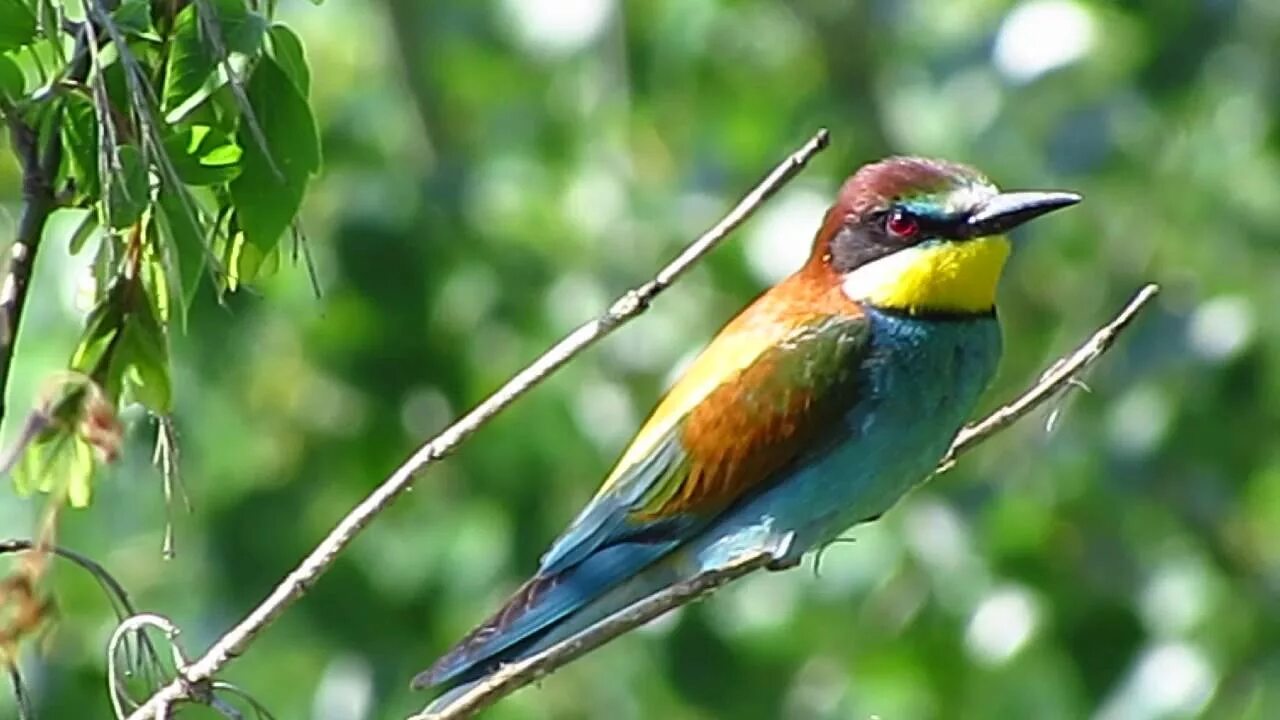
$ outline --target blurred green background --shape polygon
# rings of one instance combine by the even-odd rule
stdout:
[[[1008,352],[984,409],[1010,397],[1115,311],[1146,280],[1165,291],[1077,392],[995,438],[887,515],[824,553],[820,570],[760,575],[612,644],[492,709],[488,718],[1280,718],[1280,211],[1280,4],[1272,0],[1086,1],[550,0],[350,0],[282,3],[281,16],[304,37],[326,162],[303,207],[325,296],[315,300],[303,269],[288,269],[220,306],[210,294],[195,304],[188,334],[175,338],[177,419],[191,512],[176,515],[177,558],[161,559],[164,500],[149,457],[154,427],[134,412],[126,455],[99,486],[92,507],[65,515],[59,542],[103,561],[146,608],[173,618],[194,654],[255,605],[316,541],[412,449],[616,294],[642,281],[819,126],[831,127],[834,147],[641,319],[573,363],[432,470],[352,546],[332,571],[225,673],[283,718],[400,718],[425,702],[407,680],[511,592],[587,497],[673,374],[740,305],[799,264],[833,189],[861,163],[898,151],[972,162],[1006,187],[1063,187],[1083,192],[1086,203],[1024,233],[1000,293]],[[67,565],[54,576],[61,616],[42,653],[29,646],[23,665],[43,718],[107,718],[103,652],[114,618],[91,580]],[[57,217],[42,251],[12,384],[6,442],[45,378],[71,355],[85,309],[79,286],[87,259],[65,255],[72,219]],[[0,486],[0,536],[29,536],[43,500],[18,498]],[[0,153],[0,237],[10,238],[18,210],[19,174],[9,151]],[[0,693],[0,718],[14,713],[8,692]]]

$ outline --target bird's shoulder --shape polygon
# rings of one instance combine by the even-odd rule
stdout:
[[[837,410],[851,403],[853,364],[847,361],[864,346],[869,323],[859,307],[839,298],[824,299],[811,283],[784,283],[758,298],[726,326],[686,370],[643,425],[591,502],[545,555],[539,572],[550,576],[577,563],[596,550],[626,538],[675,538],[766,481],[816,441]]]
[[[858,348],[868,329],[867,315],[859,304],[850,301],[834,286],[823,286],[798,273],[762,295],[726,325],[680,376],[641,428],[604,485],[603,490],[654,453],[661,444],[677,436],[690,457],[727,457],[770,448],[782,452],[789,443],[781,442],[789,430],[799,432],[814,401],[839,374],[844,356]]]

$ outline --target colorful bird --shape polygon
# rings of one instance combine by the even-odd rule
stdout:
[[[851,526],[876,519],[933,470],[994,374],[1001,352],[1001,334],[995,310],[996,287],[1012,245],[1003,233],[1042,214],[1077,203],[1081,197],[1067,192],[1001,192],[979,172],[959,164],[912,157],[895,157],[865,166],[846,181],[815,238],[807,264],[761,296],[724,327],[656,407],[595,496],[544,555],[537,571],[500,610],[414,679],[414,687],[465,686],[490,674],[499,664],[523,658],[576,633],[613,612],[680,581],[724,565],[748,552],[772,551],[774,569],[786,569]]]

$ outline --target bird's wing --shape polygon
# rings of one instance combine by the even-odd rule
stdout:
[[[778,478],[786,466],[820,450],[847,430],[841,416],[856,401],[858,368],[869,345],[867,319],[855,305],[827,309],[829,305],[811,301],[806,307],[825,309],[801,314],[777,293],[763,297],[732,321],[696,360],[658,406],[594,498],[544,557],[539,571],[508,602],[416,679],[415,686],[466,682],[488,673],[509,649],[532,642],[555,623],[617,587],[688,539],[736,500]]]
[[[688,535],[732,503],[774,476],[803,451],[838,431],[841,415],[854,401],[857,356],[867,348],[868,326],[864,314],[848,310],[779,317],[768,312],[745,313],[724,329],[659,404],[594,498],[544,557],[538,575],[550,575],[571,567],[600,549],[625,541],[667,541]]]

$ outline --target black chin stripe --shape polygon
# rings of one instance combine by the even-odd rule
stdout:
[[[994,305],[988,309],[975,312],[950,311],[925,309],[914,311],[897,308],[885,308],[873,305],[869,305],[878,313],[896,318],[915,319],[944,322],[964,322],[982,319],[997,319],[997,312]]]

